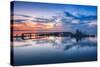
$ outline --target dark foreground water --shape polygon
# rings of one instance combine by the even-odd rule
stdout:
[[[95,61],[97,58],[97,41],[96,39],[98,38],[94,37],[94,38],[89,37],[91,38],[85,38],[77,42],[76,39],[72,38],[74,39],[72,39],[68,37],[47,37],[49,38],[45,38],[30,40],[26,40],[14,41],[14,65],[27,65],[32,64],[30,65],[37,64],[41,64],[56,63],[74,62],[85,61]]]

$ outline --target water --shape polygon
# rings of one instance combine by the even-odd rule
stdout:
[[[90,37],[82,39],[81,40],[77,42],[76,39],[68,37],[56,37],[53,36],[49,37],[39,38],[32,40],[15,40],[13,46],[14,44],[14,65],[22,65],[37,64],[41,64],[56,63],[74,62],[85,61],[95,61],[97,58],[97,38],[95,37]]]

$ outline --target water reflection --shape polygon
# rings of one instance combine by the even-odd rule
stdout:
[[[97,40],[96,35],[92,35],[83,33],[81,31],[77,30],[76,29],[76,33],[68,32],[51,32],[35,33],[36,34],[32,33],[23,33],[23,34],[19,36],[19,35],[14,36],[12,45],[15,47],[13,47],[14,59],[14,64],[17,65],[34,64],[41,64],[48,63],[46,64],[51,63],[66,62],[83,61],[92,61],[97,59]],[[41,61],[42,60],[44,61]]]
[[[28,40],[24,40],[16,39],[14,42],[15,47],[26,47],[24,46],[28,47],[26,46],[38,45],[42,46],[46,46],[46,44],[49,44],[50,46],[58,48],[59,47],[60,48],[61,47],[62,49],[62,46],[64,50],[67,50],[71,48],[76,46],[81,47],[86,47],[84,46],[88,47],[92,47],[96,46],[96,42],[97,40],[96,39],[98,38],[94,37],[90,37],[84,38],[80,41],[76,42],[78,41],[74,38],[66,37],[60,37],[48,36],[50,37],[46,37],[42,38],[44,37],[40,38],[32,39]],[[43,44],[44,44],[45,45],[43,45]]]
[[[47,37],[34,39],[26,40],[19,40],[21,41],[17,40],[19,41],[16,40],[13,42],[14,48],[13,47],[14,51],[14,57],[15,55],[14,60],[15,60],[14,63],[16,65],[34,64],[38,64],[51,63],[66,62],[81,61],[90,61],[98,59],[96,58],[97,56],[97,46],[96,48],[97,44],[96,39],[98,38],[94,37],[90,37],[81,39],[82,40],[77,42],[75,38],[65,37],[58,37],[50,36],[52,37]]]

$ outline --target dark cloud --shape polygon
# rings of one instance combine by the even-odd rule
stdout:
[[[31,21],[35,22],[40,22],[44,23],[53,22],[56,20],[56,17],[52,16],[54,17],[48,19],[46,18],[38,18],[40,17],[36,18],[34,18],[36,19]]]
[[[28,19],[18,19],[14,20],[11,20],[11,22],[19,23],[27,20]]]
[[[11,14],[14,16],[20,16],[28,18],[32,17],[32,16],[20,14]]]
[[[34,18],[39,21],[49,22],[50,20],[51,19],[41,18]]]
[[[75,18],[77,17],[68,12],[64,12],[65,16],[67,17],[71,17]]]
[[[64,12],[65,16],[68,17],[72,17],[73,19],[84,20],[96,20],[97,18],[97,16],[95,15],[87,15],[89,16],[85,15],[82,15],[76,16],[68,12]]]
[[[86,16],[84,15],[76,19],[85,20],[96,20],[97,18],[97,16],[91,16],[93,15],[90,16]]]
[[[24,15],[20,15],[19,16],[27,17],[31,17],[33,16]]]

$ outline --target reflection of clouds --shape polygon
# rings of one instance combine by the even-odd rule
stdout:
[[[71,46],[76,43],[75,39],[72,39],[64,37],[58,37],[53,43],[57,44],[52,46],[56,47],[54,48],[65,49],[66,47],[67,45],[67,47]]]
[[[97,37],[91,37],[87,38],[89,41],[93,42],[97,42]]]
[[[84,47],[92,47],[96,46],[96,38],[91,38],[83,39],[86,41],[80,41],[78,44],[74,38],[73,39],[67,38],[62,38],[62,40],[58,40],[61,42],[59,43],[60,42],[56,42],[56,45],[53,45],[57,48],[67,50],[72,49],[70,48],[80,49]],[[87,39],[88,39],[88,40],[87,41]]]
[[[21,47],[26,46],[30,46],[32,43],[24,41],[14,41],[12,45],[15,47]]]
[[[14,45],[13,43],[14,47],[23,47],[27,46],[25,47],[29,46],[34,47],[39,47],[37,48],[42,47],[46,47],[44,48],[48,47],[46,48],[52,48],[58,50],[62,50],[67,51],[65,50],[76,49],[74,50],[79,49],[81,49],[85,47],[91,48],[92,47],[96,47],[96,43],[97,39],[96,37],[94,38],[89,37],[91,38],[85,38],[80,41],[81,42],[76,42],[76,41],[73,37],[72,39],[69,37],[45,37],[47,38],[40,39],[40,38],[35,40],[31,40],[21,41],[14,41]]]

